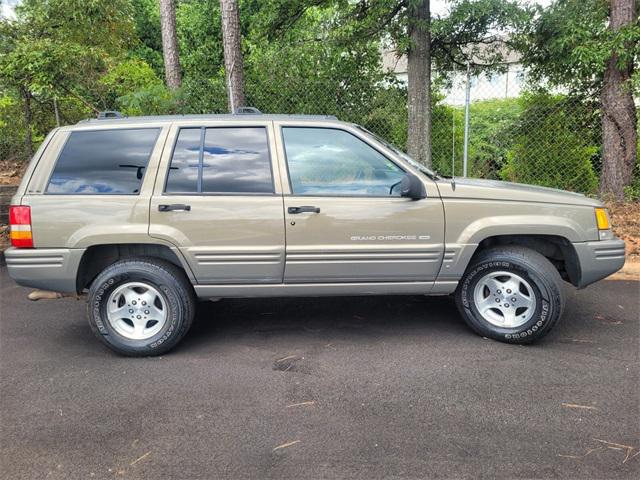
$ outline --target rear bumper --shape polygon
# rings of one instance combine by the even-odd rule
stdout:
[[[625,242],[617,238],[610,240],[574,243],[573,245],[579,260],[580,272],[580,278],[577,287],[582,288],[586,286],[610,275],[621,269],[625,262]]]
[[[8,273],[15,282],[23,286],[54,291],[72,293],[76,293],[76,277],[81,258],[86,249],[23,249],[9,248],[4,252]]]

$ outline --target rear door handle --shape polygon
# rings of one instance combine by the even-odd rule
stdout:
[[[288,207],[288,213],[290,214],[311,213],[320,213],[320,209],[319,207],[311,206],[299,206],[297,207]]]
[[[192,210],[190,205],[182,204],[160,204],[157,209],[161,212],[176,211],[188,211]]]

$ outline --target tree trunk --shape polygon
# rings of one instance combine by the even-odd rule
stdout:
[[[245,106],[245,102],[243,78],[243,59],[241,49],[241,36],[238,4],[238,0],[220,0],[222,19],[222,28],[225,68],[229,111],[233,113],[240,107]]]
[[[161,27],[166,85],[171,89],[176,89],[180,87],[181,83],[181,72],[179,58],[178,43],[176,29],[176,15],[175,0],[160,0],[160,11]]]
[[[431,66],[430,43],[430,0],[422,0],[413,3],[408,12],[410,21],[409,30],[411,44],[409,48],[407,57],[408,65],[408,134],[407,148],[408,152],[413,158],[426,166],[430,167],[432,162],[431,149],[431,134],[432,128],[431,115],[432,111],[431,102]]]
[[[26,130],[25,137],[25,151],[29,159],[33,154],[32,124],[31,94],[31,93],[28,89],[24,88],[22,90],[24,114],[25,130]]]
[[[603,145],[602,153],[603,159],[603,169],[601,177],[600,191],[603,196],[617,200],[624,200],[624,187],[630,184],[637,157],[637,123],[636,108],[634,103],[630,79],[633,69],[633,62],[629,61],[626,65],[619,65],[617,53],[613,51],[604,75],[603,88],[601,95],[602,113]],[[609,28],[615,31],[634,22],[637,17],[635,0],[610,0],[610,21]]]

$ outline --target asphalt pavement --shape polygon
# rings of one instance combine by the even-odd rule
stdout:
[[[465,328],[450,298],[411,297],[251,299],[201,303],[196,324],[177,350],[160,358],[133,359],[120,357],[103,347],[93,336],[84,317],[85,301],[72,298],[28,302],[29,290],[14,285],[3,267],[0,273],[0,477],[4,479],[234,479],[529,478],[622,479],[640,478],[640,282],[606,280],[581,291],[568,287],[568,306],[563,320],[543,341],[531,346],[512,346],[481,338]]]

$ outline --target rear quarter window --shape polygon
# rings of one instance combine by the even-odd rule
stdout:
[[[134,195],[138,194],[154,146],[160,132],[160,128],[146,129],[122,129],[83,131],[75,131],[70,134],[59,156],[45,193],[56,194],[123,194]]]

